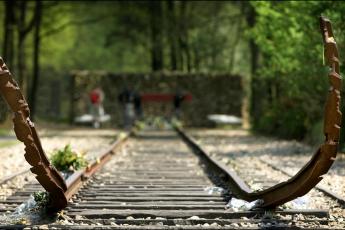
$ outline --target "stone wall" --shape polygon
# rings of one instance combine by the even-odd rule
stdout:
[[[182,119],[185,124],[189,126],[207,126],[211,124],[207,119],[207,114],[229,114],[241,117],[241,112],[243,92],[241,77],[227,74],[193,74],[165,73],[143,74],[115,74],[100,72],[79,71],[73,73],[76,94],[73,98],[78,98],[73,105],[75,109],[74,114],[79,115],[87,110],[87,104],[84,103],[87,101],[87,93],[95,86],[100,85],[105,93],[105,100],[104,105],[106,112],[112,116],[112,125],[120,125],[122,121],[122,109],[120,104],[117,99],[120,92],[126,87],[130,87],[141,94],[146,93],[167,93],[174,94],[178,89],[185,93],[192,93],[192,101],[188,102],[182,103]],[[172,103],[165,103],[152,102],[143,104],[144,115],[171,115],[172,109]]]

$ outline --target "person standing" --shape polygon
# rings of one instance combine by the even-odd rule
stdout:
[[[178,119],[180,119],[181,115],[181,105],[185,97],[183,93],[179,90],[177,90],[175,95],[174,98],[173,102],[174,108],[174,117]]]
[[[134,95],[134,104],[135,114],[135,118],[138,120],[142,119],[143,114],[142,107],[141,95],[139,93],[135,92]]]
[[[101,88],[100,87],[96,87],[98,88],[93,89],[90,94],[90,99],[92,107],[93,123],[94,128],[99,128],[100,126],[100,120],[103,115],[104,117],[104,107],[103,109],[104,94]]]
[[[133,126],[135,118],[134,103],[134,94],[132,90],[126,87],[119,95],[118,98],[119,102],[121,103],[123,107],[124,127],[125,129],[129,129]]]

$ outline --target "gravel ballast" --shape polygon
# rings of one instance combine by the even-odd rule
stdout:
[[[54,152],[54,150],[63,148],[66,144],[71,144],[72,150],[80,152],[85,152],[85,158],[89,160],[94,160],[99,152],[108,147],[111,142],[114,141],[118,132],[114,130],[105,130],[83,129],[78,129],[74,130],[70,130],[66,131],[62,130],[43,130],[40,132],[42,145],[48,157]],[[1,158],[0,165],[0,181],[16,173],[27,170],[31,167],[26,161],[24,157],[24,144],[18,141],[18,143],[7,147],[0,148],[0,154]],[[8,181],[0,186],[0,200],[3,200],[10,195],[17,189],[22,187],[25,184],[35,179],[33,173],[29,172]]]
[[[208,153],[235,170],[241,178],[245,180],[252,190],[264,189],[269,184],[264,181],[255,179],[255,177],[265,178],[269,181],[278,182],[287,180],[289,177],[285,174],[269,166],[266,162],[287,172],[295,174],[311,157],[316,150],[302,143],[295,141],[288,141],[252,135],[247,130],[231,130],[209,129],[207,130],[190,130],[189,132]],[[330,221],[329,226],[345,227],[343,218],[345,214],[344,208],[333,199],[326,196],[318,190],[313,189],[303,197],[288,203],[278,208],[317,209],[330,209]],[[321,185],[345,198],[345,168],[343,167],[345,163],[345,157],[340,154],[331,169],[324,177],[320,185]],[[256,170],[252,174],[251,170]]]

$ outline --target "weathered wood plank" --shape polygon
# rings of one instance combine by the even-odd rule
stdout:
[[[203,218],[208,218],[212,219],[217,218],[222,218],[231,219],[245,217],[250,218],[255,216],[257,217],[264,214],[264,211],[244,211],[236,212],[226,211],[204,210],[107,210],[97,209],[95,210],[73,211],[72,210],[68,211],[68,215],[73,216],[79,215],[89,218],[125,218],[129,216],[136,218],[145,218],[150,217],[152,218],[161,217],[169,219],[180,218],[188,218],[192,216],[197,216]],[[286,210],[284,211],[276,211],[275,214],[288,215],[298,214],[309,215],[313,215],[320,218],[324,217],[328,217],[328,210]]]

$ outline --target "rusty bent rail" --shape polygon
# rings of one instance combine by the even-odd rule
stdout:
[[[9,70],[2,59],[0,57],[0,90],[4,98],[7,102],[14,114],[13,122],[14,124],[14,130],[18,140],[24,142],[25,148],[25,160],[33,167],[29,170],[38,176],[35,177],[50,195],[51,205],[55,210],[61,209],[67,206],[67,200],[64,193],[67,189],[67,187],[59,172],[51,165],[44,152],[34,125],[31,121],[29,108],[17,84],[14,80]]]
[[[192,147],[205,159],[210,163],[210,167],[225,176],[225,180],[234,196],[247,201],[261,200],[263,202],[257,207],[266,208],[273,208],[284,203],[306,194],[322,180],[322,176],[327,172],[333,163],[336,157],[340,131],[341,122],[340,101],[341,79],[339,68],[338,52],[330,21],[322,16],[320,19],[320,26],[325,48],[324,56],[327,64],[330,67],[329,80],[331,86],[329,90],[328,97],[326,102],[324,120],[324,127],[325,141],[316,152],[305,166],[295,175],[286,181],[264,190],[258,191],[251,191],[249,187],[241,180],[234,171],[230,170],[220,162],[212,158],[190,137],[180,129],[176,127],[177,131],[188,144]]]
[[[87,166],[87,168],[78,171],[71,175],[66,181],[67,186],[67,190],[65,193],[65,195],[68,201],[75,193],[76,193],[82,184],[83,181],[89,178],[107,162],[108,162],[111,157],[111,155],[115,153],[115,151],[121,147],[122,145],[128,138],[131,133],[128,133],[123,136],[119,135],[121,136],[112,144],[99,155],[98,159],[93,162]]]
[[[339,109],[340,100],[341,80],[339,69],[338,51],[329,20],[321,17],[320,20],[320,25],[325,47],[325,51],[324,55],[327,64],[331,69],[329,76],[331,86],[326,103],[325,111],[324,126],[325,141],[305,166],[294,176],[288,180],[265,190],[253,192],[237,177],[235,173],[228,170],[219,163],[208,156],[199,148],[199,152],[203,153],[204,157],[210,159],[213,167],[227,175],[227,180],[233,194],[242,199],[249,201],[261,199],[263,202],[260,207],[267,208],[272,208],[305,194],[309,191],[322,179],[322,175],[328,171],[336,156],[340,130],[341,118],[341,113]],[[57,170],[51,165],[44,152],[33,123],[30,120],[30,112],[27,104],[17,84],[14,80],[4,61],[0,57],[0,91],[14,113],[14,128],[17,138],[25,144],[25,158],[32,167],[31,171],[35,174],[38,181],[50,195],[50,202],[49,207],[50,211],[57,211],[67,206],[67,201],[78,189],[84,177],[88,177],[94,173],[109,158],[115,147],[119,145],[122,141],[117,142],[108,150],[103,153],[99,161],[92,164],[87,169],[77,172],[68,179],[67,185]],[[194,141],[184,136],[193,146],[198,147]],[[121,139],[122,140],[127,139],[128,135]],[[181,130],[179,134],[184,134]]]
[[[66,208],[68,200],[78,189],[81,185],[82,180],[90,176],[99,168],[104,164],[111,154],[123,141],[127,139],[128,135],[123,136],[107,149],[99,158],[99,160],[94,162],[85,169],[75,173],[65,182],[61,175],[50,163],[42,147],[40,140],[33,123],[30,119],[30,113],[28,105],[18,86],[9,70],[1,57],[0,58],[0,91],[6,101],[14,114],[13,122],[14,124],[14,130],[18,140],[24,142],[25,148],[25,159],[31,166],[31,172],[37,175],[36,178],[39,182],[49,194],[50,198],[50,202],[48,208],[49,211],[53,212]]]

